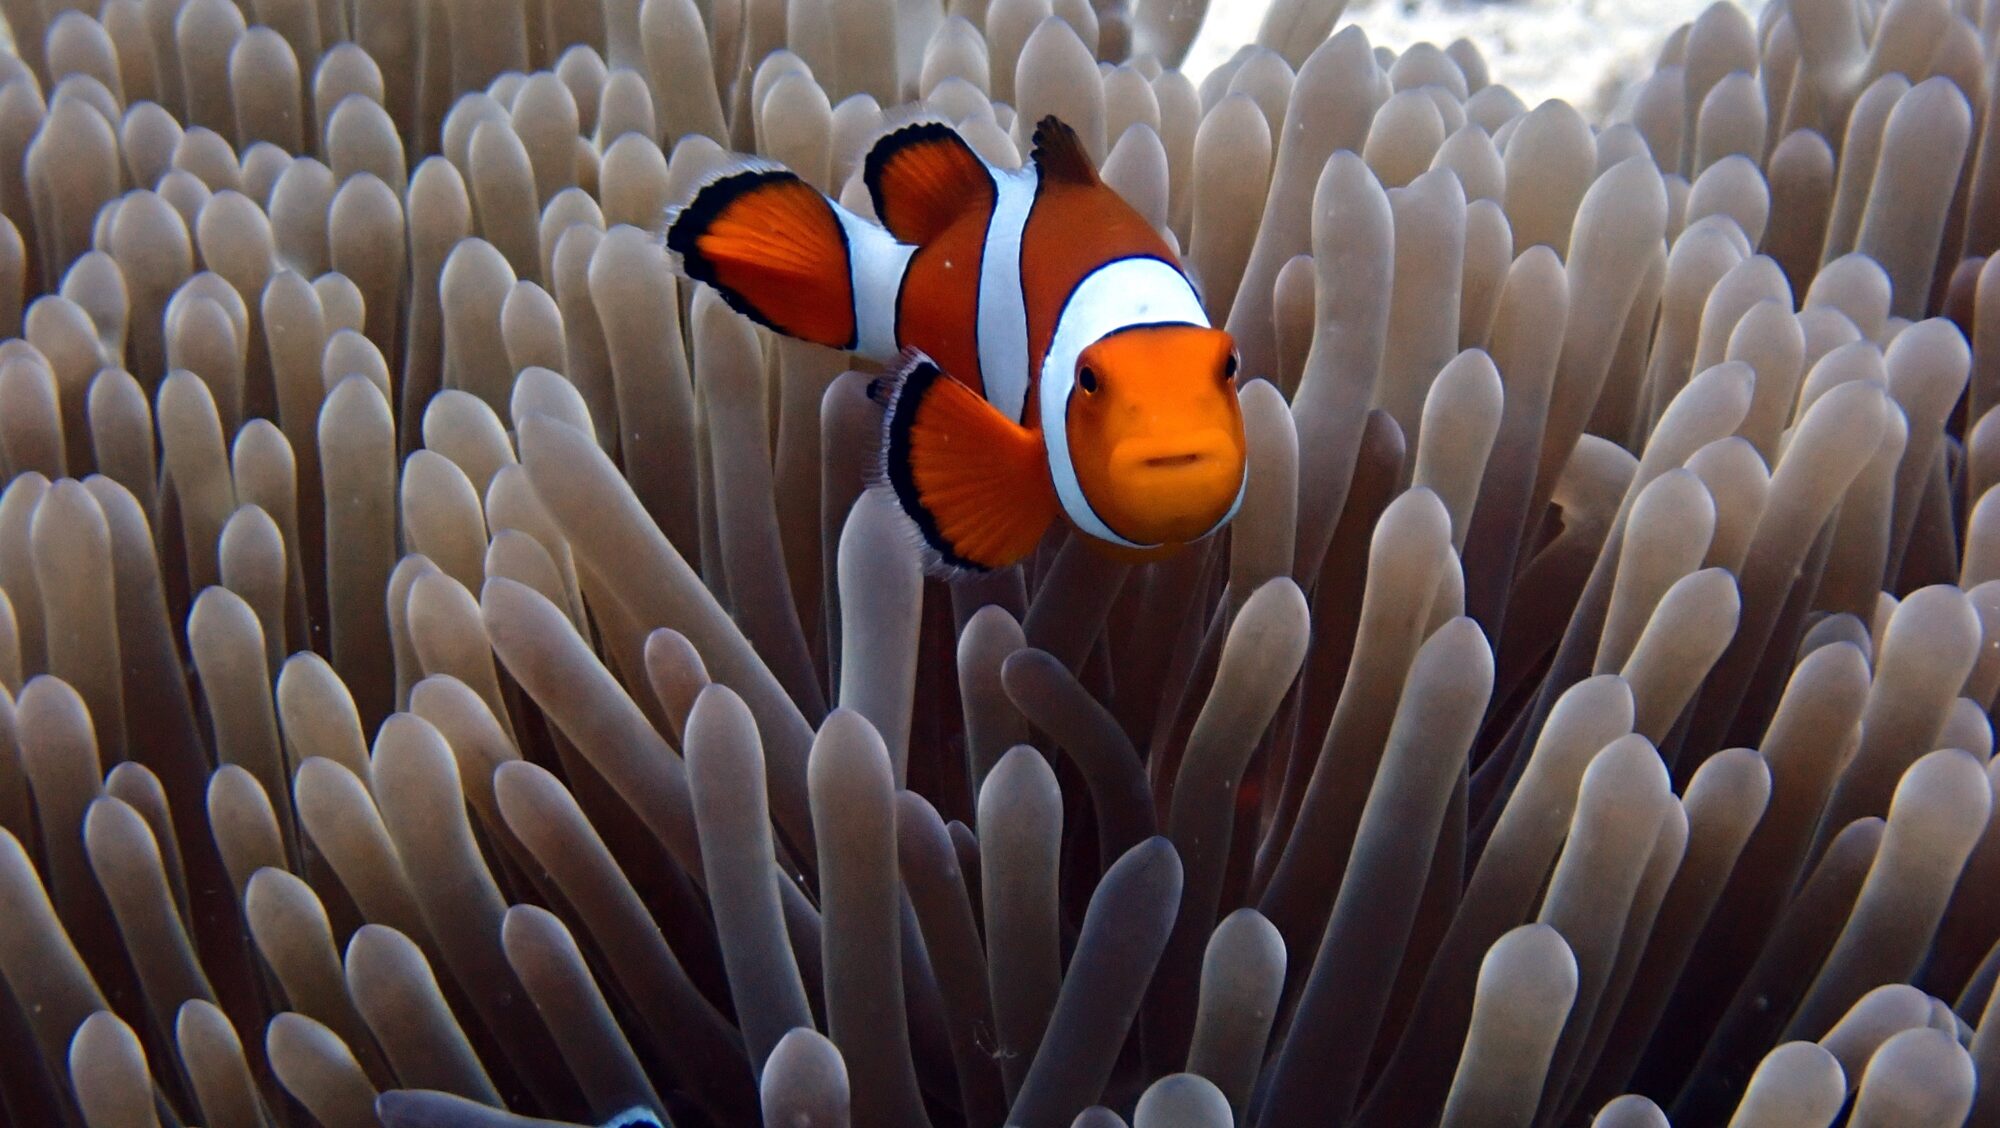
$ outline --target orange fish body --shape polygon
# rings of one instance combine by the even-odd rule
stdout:
[[[669,212],[665,242],[686,275],[715,287],[733,307],[775,331],[898,365],[889,380],[879,478],[921,532],[933,569],[946,574],[1002,568],[1030,554],[1058,516],[1105,550],[1144,557],[1204,537],[1224,525],[1240,505],[1246,472],[1233,341],[1209,324],[1196,293],[1169,247],[1141,216],[1100,180],[1072,130],[1050,117],[1037,128],[1032,162],[1018,172],[988,166],[949,126],[926,121],[890,132],[871,149],[863,168],[879,224],[845,210],[790,172],[761,162],[735,166],[705,184],[685,207]]]

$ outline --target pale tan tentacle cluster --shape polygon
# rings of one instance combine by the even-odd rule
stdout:
[[[1753,18],[1722,2],[1676,33],[1606,122],[1495,87],[1471,44],[1378,48],[1328,0],[1279,0],[1253,43],[1197,85],[1177,71],[1205,7],[1176,0],[108,0],[94,7],[5,0],[15,49],[0,56],[0,1118],[90,1127],[600,1123],[638,1107],[682,1125],[1228,1128],[1233,1125],[2000,1125],[2000,833],[1991,717],[2000,679],[2000,219],[1999,10],[1959,0],[1775,0]],[[1059,532],[1024,566],[950,586],[930,581],[890,502],[865,488],[881,411],[845,356],[769,336],[674,274],[657,222],[736,154],[782,162],[864,214],[861,158],[887,122],[941,117],[996,165],[1020,164],[1023,124],[1053,112],[1076,127],[1108,180],[1172,240],[1241,349],[1250,485],[1228,532],[1168,560],[1118,564]]]

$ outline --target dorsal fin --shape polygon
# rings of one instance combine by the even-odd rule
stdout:
[[[1076,131],[1052,114],[1039,120],[1032,139],[1033,145],[1031,159],[1044,178],[1085,186],[1099,184],[1096,170]]]
[[[995,188],[986,165],[953,128],[941,122],[927,120],[900,127],[878,139],[864,160],[863,175],[878,219],[899,241],[920,245],[927,243],[976,203],[990,206]]]

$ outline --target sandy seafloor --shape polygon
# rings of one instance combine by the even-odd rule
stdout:
[[[1648,74],[1662,42],[1677,25],[1693,20],[1712,0],[1354,0],[1344,11],[1336,28],[1358,23],[1373,43],[1399,51],[1424,40],[1443,46],[1462,36],[1477,45],[1488,63],[1491,81],[1508,85],[1530,108],[1551,97],[1566,100],[1594,121],[1605,118],[1621,82]],[[1209,13],[1183,69],[1197,82],[1241,45],[1255,40],[1268,0],[1211,0]],[[1754,15],[1763,0],[1736,0]]]

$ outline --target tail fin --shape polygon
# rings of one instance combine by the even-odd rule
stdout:
[[[848,211],[790,171],[767,162],[747,161],[729,166],[701,186],[685,206],[667,210],[665,243],[684,275],[715,287],[732,308],[778,333],[887,362],[898,356],[897,301],[904,273],[914,247],[900,243],[888,230]]]
[[[789,170],[761,162],[734,165],[704,184],[684,207],[668,210],[665,241],[686,275],[715,287],[732,308],[783,335],[846,350],[858,347],[859,325],[849,236],[837,205]]]

